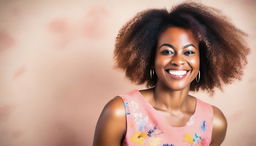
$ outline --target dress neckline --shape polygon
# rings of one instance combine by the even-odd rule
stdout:
[[[192,125],[195,123],[195,118],[198,112],[199,104],[199,102],[197,98],[196,99],[196,104],[194,112],[190,117],[188,121],[187,121],[185,125],[181,126],[173,126],[167,123],[165,119],[164,120],[163,116],[160,115],[159,111],[156,110],[145,98],[140,91],[136,89],[135,91],[136,91],[140,98],[138,99],[145,103],[148,108],[149,106],[149,110],[150,108],[155,115],[156,115],[159,120],[160,123],[167,126],[164,127],[169,127],[171,129],[178,129],[176,128],[182,129]]]

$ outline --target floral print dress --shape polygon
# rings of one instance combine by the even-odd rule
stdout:
[[[134,90],[126,94],[119,95],[123,99],[126,112],[126,122],[127,128],[125,137],[122,145],[125,146],[209,146],[211,140],[212,126],[213,114],[213,110],[212,106],[198,99],[196,101],[196,108],[194,114],[190,118],[186,125],[182,127],[174,127],[169,125],[160,114],[160,113],[151,106],[145,99],[141,93],[137,90]]]

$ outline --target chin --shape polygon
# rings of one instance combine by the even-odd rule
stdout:
[[[179,91],[187,89],[191,86],[190,85],[189,83],[183,83],[177,82],[179,83],[167,83],[163,85],[165,89],[166,88],[167,90],[178,91]]]
[[[187,86],[173,86],[169,87],[169,90],[176,91],[181,91],[186,89],[190,87]]]

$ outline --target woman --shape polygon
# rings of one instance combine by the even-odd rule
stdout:
[[[138,84],[146,83],[149,88],[145,90],[135,90],[130,92],[116,97],[107,104],[103,110],[97,124],[94,140],[94,146],[117,146],[124,145],[135,146],[139,145],[156,146],[220,146],[225,137],[227,126],[227,121],[221,110],[200,100],[193,96],[189,95],[189,91],[205,90],[212,94],[215,88],[222,89],[222,85],[231,83],[235,79],[240,79],[242,73],[242,69],[246,63],[246,57],[249,51],[243,39],[244,33],[231,24],[225,17],[220,15],[217,10],[195,3],[184,3],[175,7],[169,12],[164,9],[151,9],[139,13],[121,29],[116,40],[115,57],[117,66],[125,71],[127,77],[132,81]]]

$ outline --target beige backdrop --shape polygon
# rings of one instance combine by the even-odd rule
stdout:
[[[149,8],[170,8],[175,4],[183,1],[181,0],[128,0],[124,1],[102,0],[31,0],[0,0],[0,146],[88,146],[92,144],[94,129],[101,110],[106,102],[116,95],[137,88],[143,88],[143,86],[136,86],[132,84],[125,78],[123,72],[113,69],[113,51],[115,38],[120,27],[137,12]],[[195,94],[200,98],[221,108],[227,117],[229,124],[224,146],[251,146],[256,145],[256,113],[255,99],[256,87],[255,67],[256,59],[256,16],[256,2],[252,0],[201,0],[201,2],[219,9],[233,21],[241,29],[248,33],[248,43],[252,49],[243,79],[225,88],[224,92],[217,92],[212,99],[207,94],[199,93]]]

